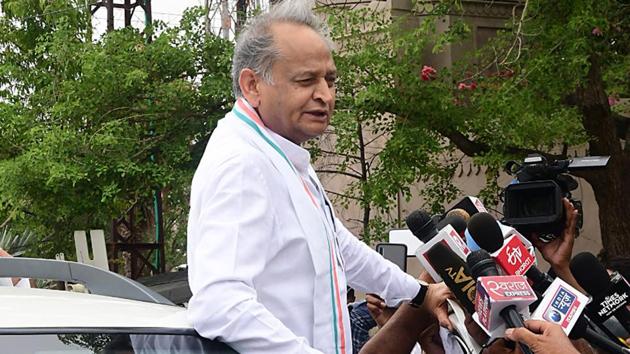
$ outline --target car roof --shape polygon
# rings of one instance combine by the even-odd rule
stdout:
[[[143,328],[193,330],[186,318],[186,309],[182,307],[114,297],[57,290],[4,287],[0,287],[0,313],[2,317],[0,324],[0,329],[15,328],[113,328],[139,329]]]

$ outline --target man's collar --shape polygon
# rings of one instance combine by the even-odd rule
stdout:
[[[238,109],[246,111],[245,113],[260,124],[264,126],[265,129],[285,154],[297,170],[302,174],[308,174],[308,167],[310,163],[310,153],[305,149],[280,135],[265,126],[257,111],[250,105],[245,98],[242,97],[238,99],[243,105],[237,105]]]

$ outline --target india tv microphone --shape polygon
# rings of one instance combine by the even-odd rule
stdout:
[[[535,257],[524,243],[525,238],[516,231],[505,239],[503,233],[495,218],[491,215],[487,213],[478,213],[471,218],[468,228],[470,236],[479,247],[492,254],[496,262],[505,273],[509,275],[525,275],[531,281],[533,289],[540,294],[544,293],[546,289],[550,286],[553,280],[549,275],[539,270],[535,265]]]
[[[411,232],[421,241],[421,245],[416,249],[415,254],[422,266],[436,282],[443,280],[438,271],[434,268],[432,263],[427,256],[427,251],[436,244],[440,243],[444,243],[459,257],[464,260],[470,251],[464,242],[452,226],[449,223],[438,231],[435,220],[427,213],[421,210],[417,210],[412,213],[406,218],[406,222]]]
[[[429,248],[424,254],[424,256],[434,270],[441,278],[463,307],[472,315],[475,310],[474,306],[476,282],[472,275],[466,262],[450,248],[446,242],[438,242]]]
[[[626,307],[628,305],[630,294],[630,287],[623,277],[616,273],[609,276],[608,272],[595,256],[588,252],[584,252],[577,255],[571,260],[570,267],[572,273],[579,285],[592,296],[592,300],[587,307],[587,311],[593,321],[597,323],[615,337],[623,339],[630,337],[630,314]]]
[[[503,335],[506,328],[525,327],[521,313],[529,314],[528,306],[538,299],[524,276],[501,276],[490,254],[484,250],[478,250],[471,253],[467,258],[467,262],[474,278],[478,279],[477,283],[474,319],[487,333],[492,339]],[[525,353],[533,353],[526,345],[520,343],[521,350]]]

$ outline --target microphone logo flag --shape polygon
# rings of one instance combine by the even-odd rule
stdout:
[[[556,278],[548,288],[541,302],[532,315],[532,319],[539,319],[558,324],[562,327],[565,333],[569,334],[580,316],[589,300],[587,296],[583,294],[559,278]]]
[[[508,258],[507,260],[509,264],[514,266],[515,265],[522,262],[521,258],[522,254],[521,248],[518,247],[512,248],[508,246],[506,251]]]
[[[535,258],[521,241],[517,235],[512,235],[505,241],[505,245],[497,253],[495,259],[498,264],[504,269],[507,274],[518,275],[523,275],[535,264]]]
[[[559,324],[563,327],[566,328],[577,312],[581,303],[577,298],[570,290],[560,286],[543,314],[543,318],[548,321]]]

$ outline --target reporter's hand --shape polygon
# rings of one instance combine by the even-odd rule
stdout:
[[[579,354],[569,339],[560,326],[545,321],[533,320],[529,320],[525,322],[525,327],[507,329],[505,333],[506,338],[517,342],[525,344],[536,354]]]
[[[531,240],[533,244],[540,252],[545,260],[547,260],[555,271],[566,269],[568,269],[573,249],[575,238],[575,231],[578,218],[578,212],[567,198],[562,199],[565,211],[565,226],[561,235],[550,242],[547,243],[543,242],[535,235]]]
[[[384,326],[394,313],[396,309],[387,307],[383,299],[375,294],[366,294],[366,299],[367,307],[371,315],[374,319],[379,327]]]
[[[435,284],[429,284],[427,292],[423,304],[423,306],[428,312],[433,314],[441,326],[453,331],[453,327],[448,316],[448,309],[446,300],[453,297],[452,293],[445,284],[442,282]]]

